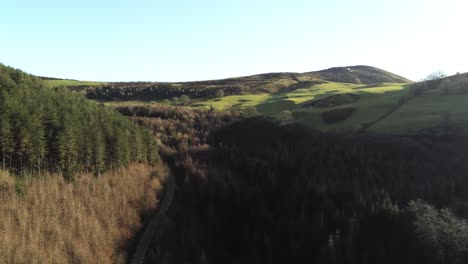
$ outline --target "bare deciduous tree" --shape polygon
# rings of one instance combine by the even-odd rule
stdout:
[[[438,209],[431,205],[419,199],[416,201],[409,201],[408,211],[414,216],[414,223],[415,232],[419,237],[423,241],[436,250],[443,263],[458,263],[461,258],[463,253],[468,251],[468,223],[465,219],[455,216],[451,210],[447,208]]]

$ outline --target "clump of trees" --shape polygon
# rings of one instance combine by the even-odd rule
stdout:
[[[441,263],[462,263],[463,254],[468,252],[468,224],[467,220],[458,217],[448,208],[443,208],[439,209],[419,199],[417,201],[409,201],[408,210],[414,217],[413,223],[415,232],[421,240],[431,248],[436,251]]]
[[[224,96],[224,91],[221,89],[216,92],[216,97],[219,98],[223,98]]]
[[[281,112],[276,116],[276,119],[279,123],[284,124],[288,123],[294,120],[294,118],[292,112],[288,110],[285,110]]]
[[[441,72],[436,72],[429,75],[421,81],[410,85],[409,96],[411,97],[418,96],[422,95],[425,91],[433,89],[438,89],[442,95],[446,95],[460,93],[464,93],[468,92],[468,76],[458,74],[454,76],[446,78],[446,75]]]
[[[423,81],[431,81],[441,79],[446,77],[447,76],[444,72],[440,71],[436,71],[432,73],[430,73],[425,79],[424,77]]]
[[[190,104],[190,100],[189,96],[185,95],[182,95],[180,98],[180,104],[184,106],[186,106]]]
[[[236,95],[246,93],[252,93],[259,92],[264,85],[264,82],[255,83],[251,82],[246,84],[238,81],[227,81],[212,81],[196,83],[181,83],[177,84],[161,83],[113,83],[109,85],[86,87],[70,87],[70,89],[78,91],[84,94],[91,99],[106,101],[119,100],[139,100],[146,101],[163,100],[168,98],[179,97],[186,95],[192,98],[214,98],[219,96],[221,89],[225,95]]]
[[[189,105],[191,101],[189,96],[185,95],[183,95],[179,97],[173,97],[171,100],[171,104],[174,106],[187,106]]]
[[[448,79],[443,80],[440,84],[439,87],[440,90],[443,95],[447,95],[457,93],[464,93],[468,92],[468,77],[466,76],[455,76],[454,78]]]
[[[425,90],[436,89],[440,84],[442,79],[446,77],[444,73],[440,71],[437,71],[430,74],[419,82],[411,84],[410,86],[409,95],[411,97],[419,96],[423,94]]]
[[[51,89],[44,86],[42,81],[19,70],[0,65],[0,167],[20,174],[27,173],[35,174],[44,171],[52,171],[62,173],[70,179],[75,171],[84,171],[98,173],[123,166],[133,162],[157,162],[158,158],[156,142],[148,132],[134,124],[114,110],[90,101],[63,88],[57,88]]]
[[[153,132],[154,136],[167,148],[179,151],[185,151],[190,148],[196,148],[207,144],[209,133],[212,131],[244,116],[243,112],[239,110],[214,111],[193,109],[189,108],[173,107],[165,105],[153,105],[151,106],[123,106],[116,108],[120,113],[128,117],[136,123],[144,127]]]

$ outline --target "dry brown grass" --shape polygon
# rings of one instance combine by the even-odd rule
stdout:
[[[164,168],[154,172],[151,167],[144,165],[134,165],[114,173],[104,174],[96,178],[91,175],[78,175],[74,183],[67,183],[60,175],[42,175],[38,177],[23,180],[20,185],[22,192],[15,191],[15,178],[7,173],[0,171],[0,263],[123,263],[126,259],[125,250],[127,241],[141,227],[140,214],[146,210],[153,209],[157,203],[157,193],[161,188],[165,172]]]

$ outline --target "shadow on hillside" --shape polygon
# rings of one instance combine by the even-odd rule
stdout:
[[[263,114],[275,113],[280,112],[286,110],[290,110],[295,107],[295,105],[294,101],[290,100],[276,100],[272,99],[274,100],[269,100],[256,106],[257,111],[258,111]]]

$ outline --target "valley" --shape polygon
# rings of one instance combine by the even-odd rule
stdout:
[[[106,83],[36,77],[3,65],[0,70],[2,81],[1,141],[2,177],[0,183],[1,211],[4,216],[1,227],[9,243],[0,243],[6,263],[39,261],[47,263],[89,263],[96,260],[100,263],[242,263],[456,263],[465,259],[467,238],[456,234],[468,227],[467,186],[468,139],[465,128],[468,120],[466,74],[414,82],[394,74],[368,66],[352,66],[307,73],[274,73],[222,80],[187,83]]]
[[[170,1],[2,1],[0,21],[0,105],[0,264],[420,264],[468,264],[468,40],[466,33],[468,2],[459,0],[435,1],[304,1],[196,0]]]

